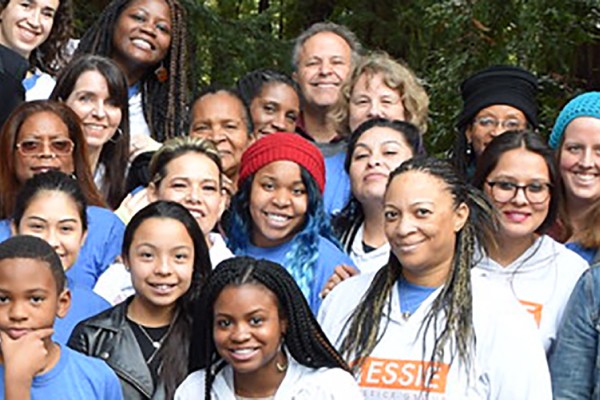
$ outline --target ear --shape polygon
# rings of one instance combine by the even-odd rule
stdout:
[[[158,200],[158,189],[155,183],[154,182],[150,182],[147,188],[147,197],[150,202],[150,203],[155,202]]]
[[[10,228],[11,236],[16,236],[18,233],[17,227],[14,220],[11,220],[10,224]]]
[[[467,143],[472,143],[473,127],[472,125],[468,125],[465,131],[465,135]]]
[[[282,319],[281,318],[280,323],[281,330],[282,342],[287,332],[288,326],[288,320],[286,319]]]
[[[298,76],[297,71],[294,71],[292,74],[292,79],[297,82],[298,82]]]
[[[71,293],[69,289],[65,288],[58,296],[56,316],[60,318],[64,318],[66,316],[71,304]]]
[[[457,233],[463,228],[468,219],[470,212],[469,207],[463,202],[458,206],[454,212],[454,232]]]

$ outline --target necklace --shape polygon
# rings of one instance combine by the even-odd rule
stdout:
[[[153,339],[142,325],[136,322],[129,318],[129,320],[135,324],[152,345],[154,349],[150,356],[146,361],[146,364],[149,365],[153,361],[161,347],[162,347],[163,343],[169,335],[175,324],[174,323],[178,316],[179,310],[177,310],[174,315],[167,331],[157,340]]]
[[[148,333],[145,328],[141,325],[136,323],[136,324],[140,329],[141,331],[151,343],[154,348],[158,350],[162,345],[163,342],[169,332],[168,330],[159,340],[154,340]]]

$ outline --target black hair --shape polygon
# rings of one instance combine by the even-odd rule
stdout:
[[[211,274],[202,290],[197,310],[194,314],[194,329],[190,363],[190,370],[205,369],[206,373],[205,386],[205,399],[210,399],[211,388],[216,374],[226,364],[217,352],[213,341],[214,305],[224,288],[230,286],[237,287],[247,284],[255,284],[265,286],[277,299],[280,316],[287,321],[287,328],[284,338],[284,344],[294,359],[302,365],[316,369],[321,367],[350,369],[326,337],[311,311],[307,302],[292,276],[279,264],[266,260],[258,260],[248,257],[234,257],[220,263]]]
[[[352,161],[352,157],[358,141],[362,135],[373,128],[377,127],[388,128],[401,134],[412,151],[413,156],[420,155],[424,148],[423,145],[422,135],[417,127],[411,123],[397,120],[390,120],[382,118],[374,118],[366,121],[359,125],[352,133],[349,140],[347,148],[344,166],[347,173],[349,173]],[[352,194],[346,206],[332,219],[333,230],[342,244],[346,252],[350,252],[351,246],[357,232],[364,220],[364,212],[360,203]]]
[[[227,87],[223,85],[219,84],[213,84],[202,89],[194,101],[190,110],[193,114],[194,107],[199,100],[208,95],[212,95],[217,94],[221,92],[225,93],[237,99],[240,103],[242,107],[243,113],[242,118],[246,126],[248,136],[252,135],[254,128],[249,108],[249,104],[247,104],[244,98],[238,90],[234,88]],[[190,119],[190,123],[193,123],[193,115]]]
[[[12,217],[13,224],[18,227],[25,212],[35,197],[40,193],[46,191],[50,192],[54,191],[66,194],[75,204],[80,217],[83,231],[87,231],[88,223],[86,211],[87,205],[84,195],[76,179],[59,171],[50,171],[38,174],[27,180],[17,195],[15,207]]]
[[[175,220],[183,224],[193,243],[194,249],[194,257],[192,279],[191,285],[187,292],[178,299],[176,316],[169,334],[157,354],[160,366],[158,376],[165,386],[166,398],[172,398],[177,387],[188,375],[188,365],[189,345],[191,337],[190,333],[192,324],[193,305],[197,299],[201,287],[212,268],[207,245],[204,237],[197,222],[187,209],[178,203],[167,201],[156,201],[136,213],[127,226],[125,231],[122,248],[122,257],[127,262],[129,258],[129,251],[136,232],[142,223],[150,218],[169,219]]]
[[[530,152],[537,154],[543,158],[547,167],[550,180],[550,202],[547,216],[535,232],[542,235],[546,230],[552,226],[557,218],[562,190],[562,185],[555,161],[555,155],[546,142],[540,135],[530,131],[524,130],[508,131],[494,138],[485,149],[478,161],[476,170],[473,180],[473,185],[482,190],[488,176],[496,167],[502,155],[507,152],[516,149],[522,148]]]
[[[302,96],[300,88],[297,82],[293,80],[290,76],[282,72],[270,69],[258,69],[248,73],[237,81],[236,88],[247,107],[250,108],[253,100],[258,96],[259,96],[264,86],[273,83],[280,83],[288,86],[293,89],[297,96],[300,104],[302,104]]]
[[[64,270],[60,259],[50,244],[44,240],[37,237],[26,235],[16,235],[0,243],[0,261],[10,259],[25,259],[38,260],[48,264],[56,285],[58,295],[66,288],[66,279]]]

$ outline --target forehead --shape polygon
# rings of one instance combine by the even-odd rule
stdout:
[[[194,104],[192,112],[192,116],[194,120],[202,119],[209,120],[224,118],[231,119],[242,120],[244,116],[244,105],[240,99],[224,91],[219,91],[219,92],[207,94],[198,99]]]
[[[351,49],[348,43],[340,36],[332,32],[320,32],[307,39],[303,44],[301,48],[300,57],[333,57],[337,56],[342,57],[349,58],[351,53]]]
[[[564,140],[575,140],[592,144],[600,144],[600,119],[595,117],[582,116],[574,119],[566,126],[564,134]]]
[[[189,151],[169,161],[166,166],[167,175],[183,175],[201,178],[201,179],[218,178],[219,174],[219,169],[215,162],[206,155],[202,153],[194,151]]]
[[[101,91],[108,92],[108,83],[104,75],[97,70],[93,69],[94,70],[87,70],[81,73],[77,79],[75,83],[75,90],[85,88],[92,91],[97,92]]]
[[[25,135],[32,136],[42,135],[47,136],[68,136],[68,128],[59,116],[49,111],[42,111],[29,115],[22,124],[19,130],[18,137],[27,136]]]
[[[238,286],[234,285],[229,285],[224,288],[216,299],[214,307],[216,312],[226,309],[234,308],[235,312],[243,314],[248,310],[260,308],[265,309],[278,309],[278,302],[274,293],[262,284],[256,283],[247,283]]]
[[[526,119],[522,111],[512,106],[508,105],[500,104],[495,104],[482,109],[477,113],[476,117],[489,116],[500,118],[516,118],[524,120]]]
[[[39,259],[25,258],[7,258],[0,261],[0,288],[5,291],[27,291],[39,289],[49,291],[56,292],[56,282],[48,263]]]
[[[144,9],[144,10],[157,18],[165,19],[171,21],[171,13],[170,8],[166,1],[162,0],[132,0],[123,10],[140,9]]]
[[[42,190],[33,197],[25,209],[24,217],[36,215],[54,219],[74,218],[80,221],[80,214],[76,203],[72,197],[62,191],[56,190]]]
[[[495,167],[488,175],[497,175],[510,176],[519,179],[538,179],[549,180],[549,169],[544,158],[540,155],[523,148],[513,149],[501,154]]]
[[[382,72],[367,70],[366,69],[359,77],[353,87],[353,91],[369,90],[372,91],[384,91],[387,93],[393,92],[394,93],[399,94],[399,90],[389,87],[385,81],[385,78]]]
[[[302,180],[301,175],[301,171],[300,166],[296,163],[292,161],[286,160],[279,160],[270,163],[258,170],[256,174],[257,178],[265,176],[265,175],[276,179],[280,181],[287,182],[297,182]]]
[[[276,98],[299,103],[298,96],[292,87],[282,82],[268,82],[262,86],[259,96],[265,98]]]
[[[408,146],[405,138],[403,134],[394,129],[386,127],[373,127],[363,133],[357,141],[356,145],[359,145],[369,147],[373,147],[389,143],[394,143],[399,144],[404,146]]]
[[[59,0],[30,0],[30,3],[36,5],[41,8],[50,8],[56,10],[59,6]],[[7,9],[11,6],[15,6],[23,0],[11,0],[6,2],[0,0],[0,12],[4,10],[1,9],[5,6]]]
[[[386,191],[385,198],[386,204],[393,204],[399,207],[405,206],[409,206],[415,203],[424,202],[432,203],[441,207],[453,207],[454,201],[452,194],[447,184],[441,179],[427,172],[411,170],[395,176],[390,182]]]
[[[178,220],[166,217],[152,217],[143,221],[137,228],[133,236],[133,243],[140,245],[149,243],[156,247],[165,248],[170,248],[186,246],[193,247],[193,242],[184,224]]]

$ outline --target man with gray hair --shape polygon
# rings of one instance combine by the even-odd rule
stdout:
[[[361,46],[354,33],[344,26],[329,22],[320,22],[314,24],[296,38],[294,46],[292,60],[294,71],[293,76],[299,85],[303,94],[302,115],[298,125],[298,132],[316,144],[322,152],[326,160],[326,185],[324,197],[326,211],[333,213],[340,210],[348,200],[350,192],[349,178],[343,168],[343,162],[345,155],[346,142],[339,137],[328,117],[329,110],[337,101],[342,84],[350,74],[360,55]]]

